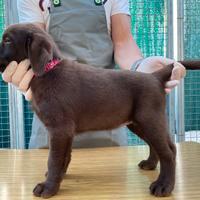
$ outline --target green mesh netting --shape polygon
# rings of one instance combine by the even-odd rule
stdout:
[[[0,148],[9,148],[10,146],[10,138],[9,119],[9,115],[8,98],[8,89],[7,84],[5,84],[2,80],[1,75],[0,78]],[[0,39],[1,37],[3,32],[5,21],[4,13],[5,11],[4,1],[2,0],[0,0]]]
[[[31,107],[30,103],[28,103],[25,99],[24,102],[24,124],[25,128],[24,126],[25,142],[25,147],[28,148],[28,146],[31,134],[32,122],[33,116],[33,112],[31,111]]]
[[[158,55],[163,55],[166,50],[165,44],[167,35],[166,32],[167,13],[166,6],[166,1],[162,0],[130,0],[130,10],[132,18],[132,32],[137,43],[145,56]]]
[[[199,60],[200,54],[200,1],[198,0],[184,0],[184,55],[185,59],[195,58]],[[185,79],[185,130],[187,131],[196,130],[200,130],[200,71],[188,71],[187,75]]]

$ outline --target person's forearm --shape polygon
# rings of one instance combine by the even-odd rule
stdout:
[[[133,41],[121,44],[119,44],[116,46],[115,47],[115,60],[116,64],[118,64],[121,69],[131,69],[131,66],[138,60],[142,58],[143,58],[142,54],[139,48],[135,42],[134,39]]]
[[[119,66],[122,69],[131,69],[131,66],[138,60],[142,58],[142,54],[133,37],[131,31],[131,19],[129,15],[123,14],[116,14],[111,17],[111,25],[112,31],[111,31],[114,48],[114,55],[115,61]]]

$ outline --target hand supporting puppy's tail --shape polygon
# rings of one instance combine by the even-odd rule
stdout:
[[[153,73],[154,76],[159,80],[160,80],[161,83],[163,83],[163,85],[168,81],[169,81],[172,74],[172,71],[174,67],[174,63],[173,63],[169,65],[168,65],[165,67]],[[200,70],[200,60],[188,60],[184,61],[179,61],[179,63],[181,63],[186,69],[191,70]]]

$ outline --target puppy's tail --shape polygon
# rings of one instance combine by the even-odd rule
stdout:
[[[165,84],[165,82],[169,81],[170,77],[171,77],[172,71],[174,67],[174,66],[175,65],[171,64],[169,65],[168,65],[165,67],[153,73],[152,74],[163,84]]]

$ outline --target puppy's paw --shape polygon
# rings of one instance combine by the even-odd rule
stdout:
[[[170,183],[165,181],[166,182],[162,181],[157,181],[153,182],[150,186],[150,190],[151,194],[153,194],[155,196],[161,197],[165,197],[170,195],[174,187],[174,185]]]
[[[157,163],[147,160],[143,160],[138,164],[139,168],[140,168],[144,170],[154,170],[156,168],[157,164]]]
[[[33,191],[33,194],[38,197],[47,198],[49,198],[53,196],[58,192],[60,184],[51,182],[45,182],[37,184]]]

